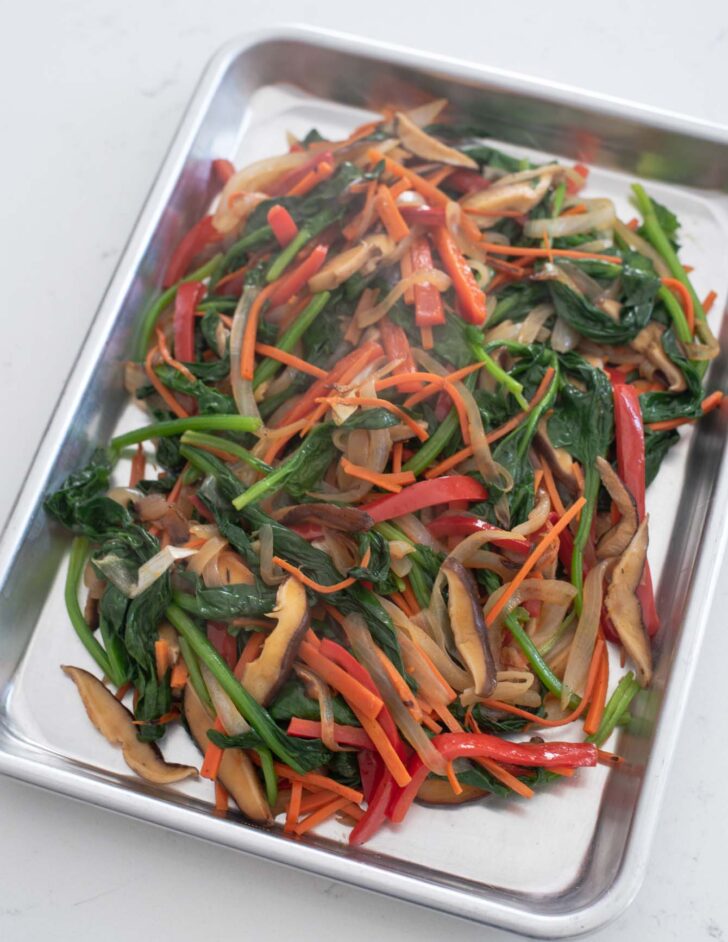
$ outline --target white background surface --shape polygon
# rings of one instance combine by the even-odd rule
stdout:
[[[3,185],[0,245],[2,300],[0,319],[0,424],[4,434],[0,472],[0,519],[5,518],[72,361],[203,66],[218,45],[240,32],[289,20],[338,29],[561,81],[728,125],[728,9],[722,0],[585,3],[500,3],[442,4],[401,0],[319,3],[312,0],[172,2],[121,0],[27,2],[4,8],[0,44],[0,175]],[[0,779],[0,939],[9,942],[41,939],[114,942],[132,937],[218,940],[232,935],[268,941],[287,937],[354,942],[374,936],[381,942],[414,938],[425,942],[456,934],[460,941],[506,942],[509,936],[274,866]],[[728,658],[728,582],[718,596],[675,761],[648,877],[633,907],[613,925],[594,936],[599,942],[728,939],[724,843],[728,822],[724,785],[728,775],[728,756],[719,722],[725,715],[724,666]]]

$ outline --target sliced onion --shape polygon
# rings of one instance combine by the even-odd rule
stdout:
[[[213,215],[213,224],[217,231],[224,234],[232,232],[246,217],[253,210],[242,197],[260,191],[266,191],[268,187],[282,175],[297,168],[310,157],[304,149],[272,158],[266,158],[236,172],[226,183],[221,194],[218,206]]]
[[[596,641],[601,617],[603,592],[603,578],[610,561],[604,560],[589,571],[584,583],[582,610],[569,652],[563,683],[561,702],[562,709],[566,709],[572,694],[583,696]]]
[[[172,546],[167,546],[161,550],[138,568],[136,579],[132,579],[124,560],[113,554],[94,560],[94,564],[115,587],[127,597],[132,599],[137,597],[147,589],[171,568],[175,562],[193,555],[196,551]]]
[[[394,525],[399,529],[416,545],[424,545],[438,552],[443,551],[443,546],[439,541],[435,539],[427,528],[415,514],[407,514],[393,519]]]
[[[408,119],[419,127],[423,128],[435,122],[440,113],[447,107],[448,100],[444,98],[440,98],[427,101],[423,104],[404,112]]]
[[[496,685],[491,695],[492,698],[508,703],[532,707],[541,706],[541,697],[533,688],[536,679],[530,671],[510,669],[498,671],[496,675]],[[483,699],[472,691],[467,691],[461,697],[461,704],[466,707],[471,706]]]
[[[216,712],[227,735],[233,736],[248,733],[251,728],[247,722],[240,714],[232,701],[220,684],[204,663],[200,662],[199,666]]]
[[[207,567],[206,572],[212,566],[216,566],[222,585],[241,584],[255,585],[255,578],[252,572],[244,563],[237,554],[228,550],[224,550]]]
[[[565,174],[568,169],[556,162],[529,169],[506,174],[499,177],[490,189],[505,187],[515,183],[519,183],[532,180],[540,177],[545,174],[558,177]]]
[[[484,333],[484,342],[488,343],[492,341],[501,340],[517,341],[521,331],[521,325],[510,320],[508,318]],[[480,376],[492,379],[486,370],[480,370]]]
[[[169,509],[169,505],[165,494],[151,493],[144,496],[140,496],[136,503],[136,508],[140,518],[143,521],[154,521],[158,520],[166,514]]]
[[[398,112],[395,118],[395,128],[403,146],[411,153],[423,159],[453,166],[477,169],[478,165],[476,161],[425,132],[406,114]]]
[[[260,415],[253,391],[252,382],[248,380],[243,380],[240,374],[240,366],[243,337],[250,309],[260,289],[248,285],[243,291],[234,314],[230,337],[230,380],[233,396],[240,415],[249,416],[260,419]]]
[[[551,345],[554,350],[559,353],[565,353],[575,348],[578,344],[580,340],[580,334],[576,331],[562,318],[557,316],[554,326],[551,333]]]
[[[394,288],[389,292],[383,300],[367,310],[357,312],[357,322],[359,327],[366,327],[378,322],[390,309],[408,289],[416,285],[426,283],[432,284],[441,292],[447,291],[452,283],[448,275],[437,269],[428,271],[418,271],[398,281]]]
[[[462,208],[459,203],[451,201],[447,203],[445,216],[446,226],[463,254],[468,259],[469,263],[473,260],[480,266],[485,266],[486,256],[485,250],[466,236],[461,229]]]
[[[388,708],[397,726],[428,769],[436,774],[442,775],[446,774],[447,764],[443,757],[432,744],[424,729],[411,715],[402,702],[387,673],[383,667],[364,619],[359,614],[349,614],[344,620],[343,629],[356,657],[369,672],[385,704]]]
[[[670,277],[671,273],[663,258],[649,242],[628,227],[617,218],[614,224],[614,230],[621,240],[625,242],[629,247],[650,259],[652,262],[656,272],[660,278]]]
[[[357,547],[353,539],[340,532],[323,527],[324,539],[313,544],[324,550],[331,557],[337,570],[342,573],[347,573],[350,569],[358,564],[359,558]]]
[[[111,487],[107,492],[106,496],[127,509],[129,503],[146,499],[138,489],[123,486]],[[149,496],[160,497],[164,505],[165,511],[167,507],[166,498],[162,495],[149,495]]]
[[[536,505],[530,512],[526,521],[518,526],[513,527],[512,533],[522,536],[527,536],[541,529],[546,524],[551,507],[550,500],[546,491],[541,491]]]
[[[194,552],[187,565],[188,570],[200,576],[207,565],[207,564],[219,554],[227,545],[227,540],[220,536],[209,538],[204,545]]]
[[[407,664],[408,672],[414,679],[425,700],[432,705],[441,704],[445,706],[453,700],[452,691],[448,686],[443,685],[442,680],[434,671],[411,638],[403,631],[398,637],[403,656]]]
[[[486,217],[482,220],[486,226],[492,226],[497,220],[492,217],[500,212],[518,212],[527,214],[544,198],[551,184],[552,176],[548,174],[543,174],[535,188],[527,181],[505,183],[501,181],[489,188],[472,193],[461,201],[461,206],[469,212],[471,218],[480,221],[479,213]]]
[[[325,683],[321,677],[308,667],[301,664],[294,664],[294,670],[298,677],[304,681],[307,696],[319,703],[321,730],[321,741],[331,752],[340,752],[353,751],[345,747],[341,747],[336,741],[333,704],[333,700],[329,686]]]
[[[531,219],[524,225],[524,234],[528,237],[534,239],[541,239],[548,235],[552,239],[565,237],[595,230],[599,231],[613,228],[616,220],[616,214],[613,202],[609,199],[602,198],[584,201],[588,208],[587,212],[551,218]]]
[[[543,303],[533,308],[522,323],[517,338],[518,342],[526,344],[531,344],[536,339],[540,329],[552,315],[554,311],[553,305],[549,303]]]

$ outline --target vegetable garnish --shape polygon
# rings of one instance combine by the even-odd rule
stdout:
[[[587,195],[588,167],[530,163],[495,150],[455,126],[432,124],[445,102],[407,113],[392,109],[337,143],[310,134],[283,155],[238,171],[227,161],[213,161],[212,176],[223,190],[212,210],[182,236],[160,277],[165,289],[140,318],[125,385],[149,421],[114,438],[45,500],[47,512],[74,534],[64,594],[70,620],[98,675],[66,666],[93,723],[138,774],[159,785],[182,781],[197,770],[163,761],[154,744],[181,721],[200,752],[199,775],[209,781],[211,807],[224,816],[230,797],[246,817],[300,839],[315,827],[350,828],[349,843],[358,846],[404,818],[413,801],[448,805],[492,795],[535,800],[540,787],[600,763],[619,774],[622,758],[601,748],[619,727],[641,716],[652,675],[652,639],[661,627],[649,565],[646,491],[682,427],[723,406],[724,393],[701,382],[719,347],[706,321],[716,292],[700,302],[678,251],[679,220],[638,185],[632,188],[642,220],[621,223],[610,200]],[[572,741],[525,742],[535,728]]]

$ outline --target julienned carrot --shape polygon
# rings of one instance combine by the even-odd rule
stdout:
[[[276,360],[309,375],[322,379],[326,377],[326,371],[296,356],[277,347],[262,343],[255,343],[255,352],[259,354]]]
[[[390,189],[385,185],[380,185],[377,189],[375,203],[378,214],[387,232],[394,242],[399,242],[409,234],[409,229],[400,212]]]
[[[338,811],[343,810],[346,806],[350,804],[349,800],[343,797],[338,797],[311,814],[296,825],[294,829],[294,833],[299,836],[316,826],[322,823],[332,816]]]
[[[303,584],[315,591],[322,594],[332,594],[343,590],[353,585],[357,581],[352,577],[348,577],[337,583],[326,585],[319,583],[307,576],[297,567],[285,560],[277,556],[273,556],[273,563],[279,566],[297,579]]]
[[[379,723],[374,719],[370,719],[357,709],[352,707],[364,730],[367,734],[385,765],[399,787],[405,787],[410,781],[409,773],[395,749]]]
[[[602,648],[598,662],[598,671],[596,681],[593,687],[592,701],[584,723],[584,731],[588,736],[596,733],[601,723],[606,703],[609,675],[609,660],[606,645],[602,642]],[[598,661],[595,656],[594,661]]]
[[[376,653],[383,667],[402,702],[413,715],[419,723],[421,720],[421,710],[412,692],[402,676],[388,657],[380,648],[376,648]]]
[[[340,466],[344,472],[352,476],[369,482],[393,493],[399,493],[404,485],[413,483],[416,479],[412,472],[386,473],[377,473],[363,467],[354,464],[343,456],[340,460]]]
[[[693,301],[690,292],[682,282],[675,278],[662,278],[661,283],[670,290],[679,295],[691,337],[694,333],[695,329],[695,317]]]
[[[422,346],[424,350],[431,350],[434,346],[433,328],[429,326],[422,326],[420,330]]]
[[[292,782],[291,793],[284,826],[284,832],[289,833],[293,833],[298,822],[301,811],[303,785],[299,780]]]
[[[174,666],[170,676],[170,685],[172,689],[182,689],[184,688],[188,678],[188,670],[184,660],[180,658]]]
[[[649,423],[646,427],[653,431],[665,431],[675,429],[683,425],[698,421],[693,417],[684,417],[652,423]],[[716,390],[702,401],[701,406],[703,414],[710,412],[720,405],[725,395],[722,391]]]
[[[550,366],[545,372],[533,398],[529,404],[529,412],[522,411],[518,413],[500,427],[486,434],[486,439],[489,445],[499,440],[519,426],[546,394],[555,370]],[[424,473],[427,479],[434,479],[446,473],[474,454],[472,446],[467,446]]]
[[[620,257],[576,250],[521,247],[505,245],[481,241],[480,246],[487,252],[498,255],[530,257],[537,258],[561,257],[568,258],[597,260],[621,265],[623,261]]]
[[[163,638],[155,641],[154,650],[155,648],[155,661],[157,676],[160,681],[165,676],[171,665],[171,649],[169,643]]]
[[[446,767],[446,772],[449,783],[452,790],[457,796],[463,793],[463,789],[456,775],[452,761],[448,761]]]
[[[706,296],[702,303],[703,309],[706,315],[710,312],[717,298],[717,293],[712,289]]]
[[[375,397],[357,397],[335,396],[326,398],[322,396],[318,401],[323,403],[349,405],[366,406],[370,408],[383,408],[397,416],[401,421],[408,426],[421,441],[426,441],[429,437],[426,430],[399,407],[389,401]]]
[[[396,474],[400,473],[402,469],[403,455],[404,446],[402,441],[394,443],[392,447],[392,472]]]
[[[543,480],[551,503],[552,509],[562,516],[565,511],[564,506],[558,491],[554,477],[548,462],[544,459],[541,464],[541,469],[543,473]]]
[[[169,350],[164,333],[158,325],[155,329],[158,343],[159,351],[165,363],[182,374],[188,381],[195,382],[195,377],[187,367],[172,356]]]
[[[200,776],[215,781],[218,777],[220,766],[224,753],[223,749],[210,741],[207,745],[202,765],[200,769]],[[219,732],[225,733],[225,730],[219,718],[217,718],[212,727]]]
[[[129,485],[130,488],[136,488],[139,482],[144,479],[146,464],[146,457],[142,443],[140,442],[134,455],[131,462]]]
[[[170,410],[179,418],[188,418],[189,414],[181,405],[170,391],[166,388],[157,375],[153,368],[153,359],[155,354],[159,352],[158,344],[149,349],[145,359],[145,371],[148,378],[155,390],[163,400]]]
[[[255,361],[255,351],[256,339],[260,314],[265,303],[275,289],[277,282],[272,282],[261,289],[251,304],[243,334],[240,368],[241,377],[245,380],[252,380],[254,375]]]
[[[420,383],[426,382],[428,385],[414,393],[404,402],[405,408],[410,408],[427,398],[440,392],[443,384],[457,382],[485,366],[483,362],[479,361],[447,374],[441,375],[425,371],[418,371],[407,374],[401,374],[401,378],[412,382],[416,381]],[[394,377],[388,377],[374,383],[377,392],[395,385]]]
[[[551,531],[545,534],[526,560],[519,571],[510,582],[506,584],[505,590],[485,618],[488,626],[492,625],[511,597],[521,583],[527,576],[541,557],[558,536],[577,515],[586,503],[586,499],[583,496],[576,500],[566,512],[554,525]]]
[[[416,615],[420,610],[420,606],[417,601],[413,591],[409,582],[405,579],[403,582],[402,594],[412,612]]]
[[[376,718],[383,705],[382,699],[374,694],[335,663],[315,649],[309,642],[305,641],[301,645],[299,652],[301,659],[344,697],[351,706],[356,708],[362,715],[372,720]]]
[[[297,183],[288,191],[287,196],[304,196],[320,183],[329,178],[333,173],[335,168],[333,162],[322,160],[314,169],[310,171]]]
[[[229,793],[222,783],[216,779],[215,782],[215,811],[220,814],[224,814],[228,811],[229,803]]]
[[[364,800],[361,792],[344,785],[335,780],[321,774],[310,772],[302,774],[296,772],[288,766],[279,762],[274,762],[274,770],[280,778],[286,779],[292,783],[299,782],[306,788],[316,791],[322,789],[344,798],[357,804]],[[251,757],[256,761],[253,753]]]
[[[322,243],[314,247],[312,251],[294,268],[284,274],[277,280],[271,283],[270,303],[274,307],[287,303],[296,295],[305,289],[309,280],[321,269],[327,257],[328,251],[328,246]]]

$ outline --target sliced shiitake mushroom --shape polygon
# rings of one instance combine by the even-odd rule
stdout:
[[[408,115],[398,111],[395,118],[395,132],[398,136],[402,144],[410,153],[429,161],[435,161],[449,165],[478,170],[478,165],[476,161],[423,131]]]
[[[191,766],[165,762],[156,746],[138,739],[132,715],[97,678],[85,670],[74,666],[62,666],[62,670],[71,678],[76,685],[89,718],[100,733],[113,745],[121,745],[124,759],[128,766],[142,778],[155,784],[171,784],[197,774],[197,769]]]
[[[530,180],[525,180],[493,185],[487,189],[480,190],[464,198],[461,202],[462,208],[476,215],[480,213],[496,216],[499,211],[506,211],[528,213],[542,200],[548,191],[553,177],[553,172],[543,174],[534,186]]]
[[[667,355],[662,344],[662,335],[665,329],[663,325],[653,321],[646,326],[631,342],[631,347],[645,357],[647,364],[642,363],[639,367],[640,374],[650,380],[656,371],[662,372],[668,382],[668,392],[682,392],[687,388],[685,378],[681,370]]]
[[[388,236],[381,234],[376,234],[363,239],[357,244],[339,254],[326,263],[322,269],[309,280],[308,284],[309,290],[313,293],[334,289],[344,282],[370,262],[384,257],[392,252],[394,248],[394,244]]]
[[[243,750],[234,748],[224,750],[218,774],[220,780],[245,816],[253,820],[270,824],[272,816],[264,791],[255,768]],[[184,700],[184,714],[189,729],[200,750],[204,753],[209,745],[208,730],[212,728],[213,720],[198,697],[191,685],[186,684]]]
[[[606,532],[600,539],[596,548],[597,559],[604,559],[619,556],[624,552],[634,536],[638,526],[638,516],[634,499],[609,462],[601,457],[597,457],[596,466],[603,484],[616,506],[620,514],[620,520]]]
[[[435,778],[427,778],[418,789],[417,802],[434,805],[457,805],[478,800],[488,794],[488,792],[475,786],[467,784],[462,784],[462,793],[458,795],[453,790],[448,780]]]
[[[475,583],[471,575],[458,560],[448,556],[442,567],[448,583],[448,611],[455,645],[465,665],[472,674],[474,681],[472,690],[477,696],[486,697],[492,693],[496,683],[496,670],[489,644],[488,637]]]
[[[258,658],[245,666],[241,681],[248,693],[264,706],[272,700],[285,682],[290,672],[300,644],[308,628],[310,619],[306,592],[300,582],[293,578],[288,578],[278,589],[274,613],[277,617],[277,624],[266,640]]]
[[[305,523],[317,523],[335,530],[352,533],[370,530],[374,523],[372,517],[364,511],[351,507],[341,507],[323,502],[318,502],[299,505],[286,509],[285,513],[279,518],[280,522],[287,526]]]
[[[645,516],[625,551],[615,565],[605,599],[605,608],[618,635],[627,653],[636,664],[639,682],[644,686],[649,685],[652,675],[652,660],[649,640],[647,636],[636,591],[640,582],[645,563],[648,544],[648,516]]]

